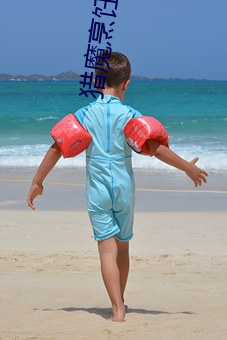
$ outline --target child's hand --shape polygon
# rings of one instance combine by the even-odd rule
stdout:
[[[199,168],[194,164],[200,159],[197,157],[187,164],[189,165],[187,170],[185,172],[194,183],[195,185],[195,187],[201,186],[203,181],[205,184],[207,181],[205,176],[208,176],[208,173],[204,170]]]
[[[36,197],[38,195],[42,195],[43,191],[43,185],[33,184],[32,184],[28,194],[27,201],[28,205],[31,209],[35,210],[35,206],[33,205],[33,201]]]

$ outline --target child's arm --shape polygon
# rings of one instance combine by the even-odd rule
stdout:
[[[195,164],[197,162],[199,158],[197,157],[190,162],[187,161],[182,158],[175,153],[170,149],[156,141],[152,140],[149,140],[148,143],[152,155],[153,155],[157,158],[166,163],[185,172],[194,183],[196,187],[201,186],[203,181],[205,184],[207,181],[205,177],[206,176],[208,176],[207,172],[202,169],[198,168]]]
[[[35,210],[35,206],[33,204],[33,200],[35,199],[37,195],[42,195],[43,189],[43,184],[42,184],[45,178],[55,165],[57,163],[61,156],[61,154],[60,150],[56,144],[54,143],[47,152],[36,173],[33,179],[31,187],[28,194],[27,199],[28,206]]]

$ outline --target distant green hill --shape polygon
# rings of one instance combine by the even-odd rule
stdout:
[[[67,71],[69,72],[64,72],[57,74],[59,75],[47,76],[38,74],[24,75],[13,75],[2,73],[4,74],[0,74],[0,81],[77,81],[81,80],[81,79],[80,75],[72,71]],[[149,78],[141,76],[131,76],[132,81],[133,80],[148,80]]]

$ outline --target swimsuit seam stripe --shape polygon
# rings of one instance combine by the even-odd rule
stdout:
[[[83,125],[84,123],[84,121],[86,117],[87,112],[88,112],[91,105],[88,105],[88,106],[84,108],[81,110],[83,115],[82,118],[81,124]]]
[[[108,103],[107,108],[107,151],[106,149],[107,153],[110,153],[110,107]]]
[[[121,160],[133,157],[130,155],[118,157],[106,157],[92,156],[88,156],[87,154],[86,158],[96,160],[106,160],[104,161],[109,160],[113,161],[116,160]]]
[[[114,192],[114,187],[115,183],[113,174],[112,169],[112,163],[110,160],[110,166],[111,180],[111,185],[112,199],[112,204],[114,207],[114,201],[115,197]]]
[[[109,105],[120,104],[118,102],[101,102],[102,105]]]

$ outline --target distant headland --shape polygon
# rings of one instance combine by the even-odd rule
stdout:
[[[81,79],[80,75],[72,71],[67,71],[69,72],[63,72],[56,75],[52,75],[48,76],[39,74],[23,75],[19,74],[17,75],[13,75],[4,73],[0,74],[0,81],[77,81],[81,80]],[[131,79],[134,80],[149,80],[149,78],[141,76],[132,76]]]
[[[0,81],[77,81],[81,80],[80,74],[78,74],[72,71],[67,71],[69,72],[63,72],[56,75],[50,75],[48,76],[39,74],[23,75],[17,74],[19,75],[13,75],[4,73],[0,74]],[[190,78],[190,79],[175,78],[169,77],[171,78],[161,78],[155,77],[151,78],[143,76],[136,75],[132,75],[130,80],[139,81],[144,81],[167,80],[171,81],[190,80],[198,81],[202,80],[206,81],[206,79],[194,79]]]

